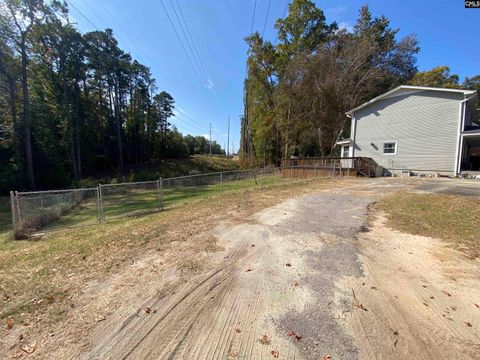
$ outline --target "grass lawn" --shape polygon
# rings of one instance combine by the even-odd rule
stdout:
[[[407,233],[443,239],[450,243],[456,248],[463,251],[472,257],[480,257],[480,199],[462,196],[438,194],[418,194],[402,192],[385,198],[376,204],[377,208],[387,213],[389,226]]]
[[[10,230],[11,228],[11,221],[10,202],[10,198],[8,197],[0,197],[0,234],[4,233]]]
[[[277,185],[283,184],[290,181],[279,176],[269,175],[254,179],[251,178],[234,181],[226,181],[221,184],[205,185],[198,185],[198,179],[190,178],[185,184],[181,181],[175,182],[165,182],[165,187],[163,193],[163,203],[166,208],[186,203],[202,198],[215,195],[220,193],[240,190],[257,186],[257,187]],[[121,192],[104,195],[103,210],[105,221],[124,216],[146,213],[159,210],[160,204],[156,187],[153,189],[145,190],[140,189],[123,193]],[[44,231],[89,225],[93,225],[97,223],[98,215],[96,199],[91,197],[72,209],[66,214],[59,217],[53,216],[48,219],[48,224],[41,227],[38,231]],[[32,219],[34,219],[42,214],[39,212],[32,212]],[[215,180],[219,180],[219,175],[215,175]],[[234,180],[233,176],[230,180]]]

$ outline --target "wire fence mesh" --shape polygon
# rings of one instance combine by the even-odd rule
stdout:
[[[16,235],[26,235],[41,230],[53,230],[62,228],[89,225],[93,224],[99,221],[98,203],[98,188],[88,188],[86,189],[75,189],[55,191],[31,192],[19,192],[11,193],[11,200],[13,228]]]
[[[211,173],[161,179],[153,181],[107,184],[100,184],[95,188],[29,192],[11,192],[10,200],[12,213],[12,221],[15,237],[21,237],[37,233],[55,230],[96,224],[112,219],[158,211],[164,208],[179,203],[184,203],[200,197],[212,195],[222,191],[234,190],[254,186],[262,187],[282,181],[280,168],[265,168]]]

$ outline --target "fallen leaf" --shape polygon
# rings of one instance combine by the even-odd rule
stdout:
[[[97,322],[103,321],[107,319],[106,318],[103,314],[102,316],[98,316],[95,320]]]
[[[434,296],[430,296],[430,299],[434,299]]]
[[[255,244],[252,244],[251,247],[255,247]]]
[[[378,290],[377,287],[373,286],[371,286],[371,289],[374,290]]]
[[[252,268],[249,268],[245,270],[245,272],[249,272],[253,270]]]
[[[328,355],[324,355],[322,359],[323,360],[328,360],[333,359]]]
[[[6,325],[7,329],[12,329],[14,325],[14,319],[10,317],[10,319],[9,317],[6,321]]]
[[[284,264],[288,267],[289,267],[293,266],[289,263]]]
[[[272,350],[271,353],[273,357],[274,358],[278,358],[279,356],[279,352],[274,350]]]
[[[21,350],[28,354],[32,354],[36,349],[36,345],[34,344],[30,344],[32,345],[25,345],[21,347]]]
[[[239,328],[235,328],[236,333],[241,333],[241,329]]]
[[[468,327],[472,327],[472,324],[469,322],[465,322],[465,323]]]
[[[152,311],[150,307],[145,307],[144,310],[147,314],[150,314]]]
[[[443,293],[448,296],[451,297],[452,295],[448,292],[444,290],[442,290]]]
[[[288,332],[288,336],[290,337],[294,337],[297,341],[300,341],[302,337],[303,336],[300,336],[295,332],[291,330]]]
[[[259,342],[263,345],[268,345],[272,342],[271,341],[267,335],[263,335],[263,336],[259,338]]]
[[[474,304],[475,307],[480,308],[480,306],[478,304]]]

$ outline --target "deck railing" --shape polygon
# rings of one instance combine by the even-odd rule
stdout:
[[[331,170],[334,177],[337,174],[344,174],[350,170],[353,170],[351,174],[359,175],[369,177],[374,177],[377,169],[377,164],[372,159],[364,157],[310,157],[308,158],[290,158],[282,160],[282,168],[285,169],[301,169],[327,172]]]

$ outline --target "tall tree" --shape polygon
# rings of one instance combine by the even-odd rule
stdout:
[[[432,87],[447,88],[461,88],[459,81],[459,76],[456,74],[450,74],[450,68],[447,66],[439,66],[427,71],[418,73],[411,79],[410,83],[411,85]]]
[[[28,72],[30,48],[32,44],[30,37],[34,26],[56,18],[56,10],[64,11],[60,3],[47,4],[42,0],[25,0],[21,1],[13,0],[5,0],[1,7],[5,10],[8,10],[8,16],[6,11],[2,11],[1,19],[2,31],[11,42],[21,58],[21,68],[22,108],[22,118],[24,134],[26,164],[28,185],[33,189],[35,185],[31,135],[31,120],[28,81],[29,76]]]

